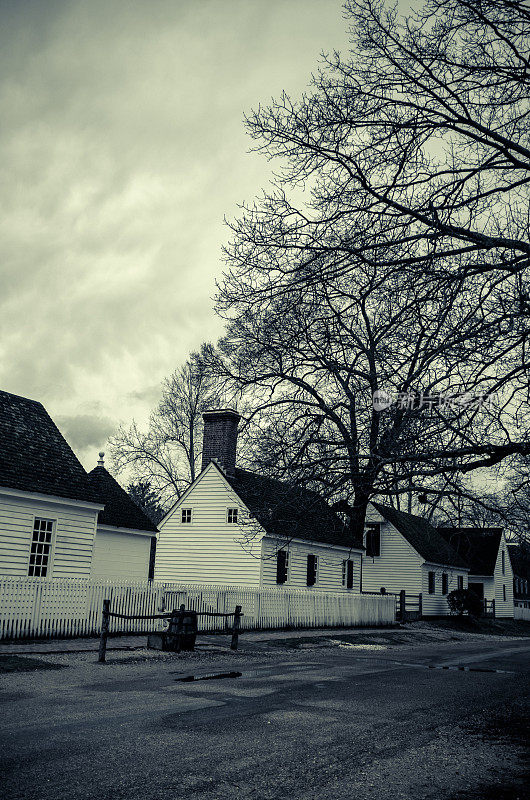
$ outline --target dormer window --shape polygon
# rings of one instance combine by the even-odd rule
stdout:
[[[185,508],[181,509],[181,520],[182,524],[191,524],[192,520],[192,509],[190,508]]]
[[[238,508],[228,508],[227,511],[227,523],[230,524],[237,524],[238,522]]]

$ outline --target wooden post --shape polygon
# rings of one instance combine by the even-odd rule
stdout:
[[[179,610],[177,619],[176,636],[176,646],[175,651],[179,654],[181,650],[181,646],[183,627],[183,620],[185,608],[185,604],[181,604]]]
[[[406,620],[406,595],[405,590],[401,590],[400,593],[400,612],[401,622],[405,622]]]
[[[233,629],[232,632],[231,649],[236,650],[238,646],[238,635],[240,627],[240,619],[242,607],[240,605],[236,605],[235,609]]]
[[[109,623],[110,599],[103,599],[103,607],[101,631],[99,650],[98,663],[105,663],[107,640],[109,628]]]
[[[418,603],[418,608],[419,616],[421,619],[422,615],[422,593],[419,594]]]

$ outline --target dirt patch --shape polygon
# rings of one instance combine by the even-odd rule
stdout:
[[[40,659],[17,656],[18,655],[0,655],[0,673],[5,673],[38,670],[53,670],[62,669],[64,665],[44,661]]]
[[[461,727],[465,732],[486,742],[503,743],[508,743],[521,753],[521,768],[518,775],[507,780],[496,783],[485,783],[478,786],[471,791],[456,792],[449,800],[528,800],[530,795],[528,789],[530,785],[530,770],[527,766],[530,752],[530,711],[527,706],[514,704],[501,711],[492,713],[488,718],[473,718]]]

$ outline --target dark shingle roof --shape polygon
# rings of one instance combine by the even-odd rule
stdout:
[[[530,579],[530,545],[524,544],[509,544],[508,548],[513,571],[517,577],[525,579]]]
[[[436,564],[463,568],[468,567],[466,563],[450,546],[440,534],[436,528],[423,518],[375,502],[371,502],[378,512],[400,532],[413,548],[428,562]]]
[[[107,471],[104,467],[98,466],[87,475],[94,490],[105,505],[105,509],[98,514],[98,523],[106,525],[144,531],[157,532],[157,528],[144,512],[131,498],[127,493]]]
[[[502,528],[445,528],[441,527],[437,529],[443,537],[450,545],[466,562],[470,568],[470,572],[474,575],[493,575],[502,534]]]
[[[0,486],[25,491],[97,503],[101,501],[89,482],[86,472],[41,403],[0,390]]]
[[[346,547],[363,547],[358,543],[352,542],[346,527],[340,518],[319,495],[302,487],[252,473],[245,470],[235,469],[235,475],[225,476],[232,487],[267,533],[272,536],[289,539],[295,538],[327,544],[340,545]]]

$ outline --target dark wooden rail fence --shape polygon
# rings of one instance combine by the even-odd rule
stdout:
[[[176,652],[180,652],[181,648],[182,638],[185,634],[184,623],[186,617],[196,617],[201,616],[214,617],[235,618],[231,630],[227,624],[227,632],[232,634],[230,649],[236,650],[238,646],[238,639],[241,625],[242,609],[241,605],[236,605],[234,612],[225,613],[213,612],[197,612],[193,610],[186,610],[184,603],[179,608],[167,613],[147,615],[128,615],[110,611],[110,599],[105,599],[103,602],[101,631],[99,648],[98,663],[105,663],[107,642],[109,630],[109,624],[111,617],[130,620],[136,619],[140,620],[153,619],[170,619],[168,634],[176,637]]]

